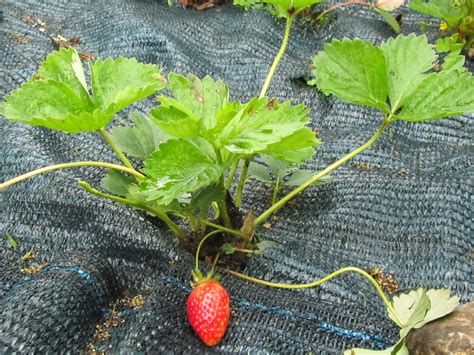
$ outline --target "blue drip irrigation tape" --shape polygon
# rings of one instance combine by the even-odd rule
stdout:
[[[274,306],[268,306],[263,304],[250,302],[242,299],[238,299],[234,297],[233,301],[239,308],[255,310],[272,313],[300,320],[314,322],[318,328],[348,339],[355,339],[368,342],[372,342],[376,349],[384,349],[393,344],[390,340],[384,340],[382,336],[378,334],[373,335],[369,335],[363,332],[345,328],[323,321],[319,321],[315,315],[310,313],[306,314],[299,313],[294,311]],[[49,265],[39,272],[47,272],[51,270],[63,270],[75,273],[88,284],[93,287],[99,299],[105,300],[104,293],[99,285],[89,273],[78,266],[74,266],[55,264],[57,265]],[[181,289],[186,293],[190,293],[193,289],[176,277],[166,276],[161,276],[164,281]],[[22,281],[28,282],[32,278],[25,276]],[[108,313],[111,311],[107,308],[103,308],[103,312]],[[123,315],[130,315],[130,311]],[[20,287],[19,284],[14,287]]]
[[[238,299],[234,297],[233,300],[236,305],[240,308],[245,309],[257,310],[276,314],[300,320],[314,322],[318,328],[348,339],[355,339],[368,342],[372,342],[375,348],[382,350],[393,344],[390,340],[384,340],[382,336],[378,334],[373,335],[369,335],[363,332],[345,328],[327,322],[319,321],[314,314],[304,314],[296,312],[292,310],[285,309],[280,307],[270,306],[258,303],[253,303],[242,299]],[[177,278],[166,276],[168,277],[163,277],[164,281],[181,289],[188,294],[193,290]]]

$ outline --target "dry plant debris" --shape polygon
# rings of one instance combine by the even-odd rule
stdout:
[[[386,291],[390,293],[397,291],[398,287],[398,282],[395,277],[394,273],[384,274],[382,269],[378,268],[372,268],[367,271],[369,275],[373,277],[378,284]]]

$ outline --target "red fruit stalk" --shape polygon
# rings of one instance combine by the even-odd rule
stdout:
[[[205,279],[199,282],[189,296],[187,302],[187,311],[188,319],[192,327],[201,340],[208,346],[216,346],[226,333],[229,324],[230,316],[230,299],[227,291],[216,279]]]

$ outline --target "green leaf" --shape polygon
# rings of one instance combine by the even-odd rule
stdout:
[[[418,288],[420,289],[410,291],[408,294],[403,294],[393,297],[392,303],[396,314],[404,326],[405,327],[411,327],[423,321],[430,307],[430,300],[423,288]],[[388,311],[389,317],[396,323],[396,317],[389,309]]]
[[[416,0],[412,0],[409,5],[409,8],[416,11],[436,17],[442,20],[447,23],[451,27],[455,27],[462,18],[468,14],[469,9],[467,3],[468,0],[460,0],[456,1],[452,0],[432,0],[428,1]]]
[[[296,168],[295,164],[292,164],[288,162],[277,159],[275,157],[263,155],[264,156],[261,156],[262,161],[269,167],[272,174],[275,178],[282,179],[291,172],[295,170]]]
[[[93,131],[103,127],[113,118],[113,113],[91,108],[89,104],[76,95],[72,89],[62,82],[55,81],[51,80],[41,80],[31,81],[26,83],[6,97],[5,102],[0,103],[0,112],[8,119],[24,123],[35,126],[41,126],[70,133],[77,133],[83,131]]]
[[[173,94],[176,100],[192,114],[201,120],[201,124],[204,129],[211,129],[216,126],[216,117],[218,112],[227,104],[229,95],[227,87],[223,81],[214,81],[211,77],[207,76],[201,80],[190,73],[187,78],[179,74],[174,73],[170,73],[168,77],[169,85],[169,89]]]
[[[104,127],[112,120],[114,114],[126,106],[161,89],[165,86],[159,79],[159,72],[156,66],[137,63],[136,60],[122,58],[115,61],[110,58],[104,61],[97,61],[91,68],[94,100],[89,95],[82,65],[76,51],[72,49],[62,49],[49,55],[41,65],[37,74],[29,81],[6,97],[4,102],[0,103],[0,112],[8,119],[21,122],[35,126],[41,126],[70,133],[76,133],[84,131],[94,131]]]
[[[386,11],[382,9],[375,8],[375,9],[383,18],[387,23],[392,28],[394,32],[399,33],[400,33],[400,26],[398,22],[394,17],[393,15]]]
[[[107,174],[101,181],[101,187],[111,193],[115,195],[122,196],[127,196],[129,191],[129,187],[135,182],[134,179],[127,175],[125,175],[116,170],[109,170]]]
[[[403,107],[397,117],[402,120],[409,121],[425,121],[433,119],[465,114],[474,111],[474,77],[468,72],[461,73],[457,70],[451,70],[438,73],[430,74],[424,81],[420,83],[415,91],[403,100]]]
[[[151,153],[158,149],[159,145],[169,139],[169,135],[164,132],[155,124],[151,118],[138,112],[131,112],[129,117],[135,125],[131,126],[115,126],[110,129],[110,135],[114,143],[118,146],[120,150],[129,155],[144,160],[149,157]]]
[[[436,59],[436,55],[432,46],[428,44],[426,36],[417,36],[411,34],[407,36],[400,35],[395,38],[391,38],[381,45],[381,48],[385,57],[387,68],[387,75],[389,79],[389,95],[392,111],[395,112],[403,103],[404,98],[416,89],[417,85],[428,75],[424,73],[432,68]]]
[[[196,192],[192,193],[192,197],[189,206],[186,207],[189,209],[208,209],[213,202],[217,201],[221,201],[225,199],[226,190],[218,184],[213,184],[202,189]]]
[[[227,124],[219,135],[217,145],[223,147],[228,151],[235,154],[248,155],[252,155],[262,152],[272,144],[282,141],[285,138],[304,127],[310,121],[307,116],[308,110],[304,105],[291,106],[289,102],[282,103],[281,106],[275,99],[269,103],[267,98],[262,98],[252,100],[234,117]]]
[[[452,52],[454,51],[459,53],[462,49],[463,47],[463,43],[460,43],[459,35],[460,34],[456,33],[455,34],[438,39],[435,43],[435,47],[437,52],[439,53]]]
[[[273,182],[272,177],[271,177],[267,167],[261,164],[254,162],[250,162],[248,170],[248,174],[252,177],[262,182],[267,183],[271,183]]]
[[[325,0],[262,0],[262,2],[277,5],[284,9],[284,10],[288,10],[292,8],[295,10],[299,10],[322,2]]]
[[[382,350],[371,350],[367,349],[355,348],[348,350],[344,351],[344,355],[409,355],[409,353],[404,341],[400,341],[395,345],[389,348]]]
[[[351,40],[346,38],[342,40],[334,40],[330,43],[325,43],[324,47],[324,51],[320,51],[313,59],[315,82],[319,89],[326,95],[332,94],[346,101],[353,103],[366,105],[372,107],[378,108],[385,112],[390,111],[387,104],[388,84],[386,73],[385,59],[380,48],[359,39]]]
[[[263,240],[255,244],[255,247],[261,252],[267,249],[274,248],[279,245],[279,243],[274,241],[267,240]]]
[[[7,235],[6,237],[11,247],[15,250],[16,250],[18,246],[18,242],[14,239],[14,237],[8,234]]]
[[[271,144],[264,150],[259,153],[263,154],[274,157],[274,158],[292,163],[300,164],[307,160],[312,158],[315,153],[315,146],[322,144],[322,142],[316,138],[316,134],[308,127],[303,127],[290,135],[282,138],[279,142]]]
[[[445,71],[456,70],[460,72],[466,72],[468,69],[464,67],[465,61],[465,56],[460,54],[458,53],[460,52],[450,52],[444,59],[442,65],[442,69]]]
[[[220,249],[224,254],[229,255],[235,253],[236,249],[237,248],[233,245],[229,243],[226,243],[222,245]]]
[[[153,118],[156,124],[165,132],[177,138],[190,138],[197,137],[201,130],[201,119],[190,111],[176,100],[165,97],[160,97],[161,105],[151,110],[150,114]]]
[[[222,176],[228,165],[217,163],[217,158],[214,149],[210,143],[202,138],[196,138],[191,140],[177,139],[172,139],[160,145],[159,150],[153,153],[149,159],[145,160],[145,167],[142,171],[148,176],[144,181],[140,183],[140,188],[147,197],[148,200],[154,200],[161,205],[167,205],[176,199],[187,198],[190,193],[206,186],[213,184]]]
[[[86,102],[91,102],[86,81],[84,72],[80,58],[76,50],[72,48],[52,52],[41,64],[39,70],[34,77],[35,79],[46,80],[52,80],[66,84],[76,95]]]
[[[424,319],[423,322],[416,325],[415,328],[419,328],[425,324],[437,319],[443,317],[452,312],[458,307],[459,303],[459,297],[450,295],[450,289],[430,289],[426,293],[430,301],[431,306]]]
[[[316,172],[307,170],[297,169],[288,179],[288,180],[283,182],[284,185],[291,186],[298,186],[302,184],[308,180],[316,174]],[[334,178],[331,176],[324,176],[313,183],[313,185],[323,185],[328,184],[334,181]]]
[[[92,88],[94,95],[94,102],[103,109],[114,113],[118,112],[127,106],[135,102],[145,98],[157,92],[165,87],[164,80],[161,76],[157,65],[139,63],[135,58],[125,58],[121,57],[116,59],[109,58],[104,60],[99,60],[91,65],[91,74]]]

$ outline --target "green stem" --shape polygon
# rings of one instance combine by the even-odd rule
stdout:
[[[245,160],[244,165],[242,169],[236,194],[235,199],[235,205],[236,207],[240,207],[241,201],[242,199],[243,189],[247,179],[248,171],[249,166],[251,161],[251,158]]]
[[[222,232],[219,230],[213,230],[215,231],[211,231],[211,232],[204,236],[198,245],[196,252],[195,259],[195,270],[198,271],[199,269],[199,256],[202,246],[207,239],[213,235]]]
[[[232,184],[234,176],[238,167],[240,160],[236,160],[232,165],[226,182],[224,187],[225,187],[226,190],[229,190]]]
[[[158,208],[153,208],[139,202],[134,201],[118,196],[105,193],[94,188],[88,183],[80,180],[77,184],[90,193],[106,199],[110,200],[124,204],[140,209],[144,210],[157,217],[161,219],[170,229],[178,238],[184,238],[185,234],[179,226],[168,217],[166,213]]]
[[[232,228],[232,224],[228,213],[226,201],[224,200],[218,202],[219,210],[220,210],[220,214],[224,223],[224,226],[229,229],[231,229]]]
[[[391,116],[389,116],[369,140],[364,144],[327,167],[323,170],[316,174],[282,198],[265,211],[254,220],[254,226],[259,225],[275,212],[299,193],[314,183],[319,179],[327,175],[337,168],[342,165],[355,156],[372,146],[380,137],[391,122]]]
[[[110,163],[93,161],[80,161],[76,162],[65,163],[49,166],[34,170],[22,175],[16,177],[0,184],[0,190],[8,187],[16,183],[20,182],[37,175],[51,171],[68,168],[83,167],[87,166],[107,168],[108,169],[112,169],[127,173],[135,177],[140,179],[146,177],[134,169],[131,169],[123,166]]]
[[[105,128],[102,128],[98,130],[98,132],[109,145],[123,163],[124,165],[130,169],[134,169],[134,168],[130,162],[124,154],[113,141],[111,137],[106,132]]]
[[[234,235],[240,238],[243,238],[244,236],[242,232],[216,224],[209,221],[205,219],[198,218],[199,222],[200,222],[208,226],[216,229],[226,233]],[[187,216],[177,213],[173,214],[181,218],[187,218]]]
[[[276,56],[270,69],[259,96],[259,98],[266,96],[268,90],[278,65],[282,58],[287,46],[291,29],[295,14],[289,14],[286,20],[286,24],[285,31],[280,49]]]
[[[317,22],[324,16],[336,9],[342,7],[349,5],[361,5],[368,6],[372,8],[375,8],[372,4],[367,2],[363,0],[351,0],[353,1],[349,1],[336,4],[330,7],[326,10],[320,13],[315,20],[315,22]]]
[[[200,219],[200,221],[204,224],[227,233],[230,234],[232,234],[239,237],[239,238],[243,238],[244,236],[242,232],[229,228],[213,223],[204,219]]]
[[[276,180],[274,190],[273,188],[272,201],[272,205],[274,205],[277,201],[278,194],[279,190],[280,177],[278,176]]]
[[[272,287],[288,289],[298,289],[309,288],[321,285],[322,284],[344,273],[350,272],[354,272],[359,274],[366,278],[375,288],[378,294],[382,300],[389,311],[396,317],[396,321],[397,325],[401,328],[403,327],[403,322],[399,318],[392,305],[385,295],[382,289],[374,279],[367,273],[363,270],[359,268],[350,266],[342,268],[320,279],[310,283],[302,284],[289,284],[275,283],[254,278],[234,271],[228,270],[227,271],[232,274],[243,279],[263,285]]]

